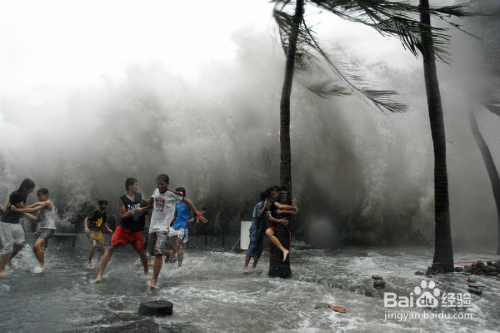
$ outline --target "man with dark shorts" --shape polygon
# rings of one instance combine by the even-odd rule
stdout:
[[[142,231],[144,230],[145,218],[148,212],[148,207],[141,207],[142,194],[138,192],[138,181],[134,178],[128,178],[125,183],[126,193],[119,198],[119,205],[121,217],[120,224],[113,233],[111,244],[103,257],[99,271],[94,282],[98,283],[101,281],[103,273],[113,254],[117,249],[130,244],[139,255],[143,266],[145,275],[149,277],[148,258],[145,249],[144,242],[142,238]]]

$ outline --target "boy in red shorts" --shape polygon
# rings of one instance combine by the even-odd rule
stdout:
[[[275,185],[271,192],[271,201],[268,205],[267,210],[267,218],[271,225],[266,231],[266,235],[268,236],[270,242],[277,246],[283,253],[283,262],[285,261],[290,252],[289,249],[285,249],[280,242],[276,236],[273,235],[276,233],[276,223],[287,225],[289,221],[285,218],[281,218],[281,214],[286,214],[297,215],[298,209],[296,206],[297,200],[294,198],[292,201],[293,205],[288,205],[280,204],[278,201],[281,193],[281,189]]]
[[[148,259],[142,237],[142,233],[145,223],[145,217],[148,211],[148,207],[141,207],[142,194],[138,192],[138,181],[134,178],[128,178],[125,183],[126,193],[119,198],[119,205],[121,217],[120,224],[116,229],[113,235],[110,246],[104,255],[97,275],[94,281],[97,283],[101,281],[103,273],[113,254],[117,249],[125,246],[131,244],[135,251],[139,254],[144,270],[145,275],[149,277]]]

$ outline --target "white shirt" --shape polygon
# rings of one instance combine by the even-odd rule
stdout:
[[[181,193],[173,191],[169,189],[163,193],[160,193],[158,189],[156,189],[151,197],[154,199],[154,206],[150,224],[149,232],[164,231],[168,232],[169,228],[174,216],[175,210],[175,203],[178,201],[184,201],[184,198]]]
[[[40,211],[40,216],[41,220],[39,224],[39,228],[52,229],[56,229],[54,218],[55,212],[55,208],[52,203],[52,210],[47,209],[45,208]]]

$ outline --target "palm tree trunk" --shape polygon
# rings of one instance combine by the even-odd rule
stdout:
[[[285,77],[282,90],[280,106],[280,149],[281,153],[280,174],[280,185],[289,189],[282,192],[280,202],[286,204],[291,204],[292,179],[291,174],[291,155],[290,132],[290,99],[292,88],[294,69],[296,50],[299,28],[302,21],[304,9],[304,0],[297,0],[296,3],[295,13],[293,18],[294,26],[290,33],[286,59]],[[290,262],[290,257],[287,258],[286,262],[282,261],[282,252],[275,246],[271,245],[269,276],[278,277],[288,277],[291,275]],[[278,224],[276,227],[276,236],[280,242],[285,248],[290,249],[290,232],[288,226]],[[286,217],[290,222],[290,215]]]
[[[490,180],[496,205],[498,221],[498,229],[497,233],[498,237],[497,248],[497,254],[500,254],[500,177],[489,149],[482,135],[481,134],[473,111],[471,110],[469,115],[470,117],[470,123],[473,135],[479,148],[483,158]]]
[[[434,174],[435,190],[435,250],[433,262],[438,264],[434,268],[439,267],[445,272],[450,272],[454,270],[454,265],[450,223],[449,202],[448,183],[446,159],[446,145],[444,121],[434,52],[430,26],[429,4],[429,0],[420,0],[419,5],[421,11],[420,16],[420,20],[423,24],[421,32],[424,73],[428,106],[435,160]]]

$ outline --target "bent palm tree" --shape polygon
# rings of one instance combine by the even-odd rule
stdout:
[[[480,132],[473,110],[471,110],[469,115],[470,117],[470,123],[473,135],[479,148],[489,176],[492,187],[494,198],[496,205],[498,222],[497,239],[497,254],[500,254],[500,177],[490,151],[488,147],[486,142]],[[500,115],[500,107],[496,106],[497,102],[492,102],[490,103],[485,103],[484,106],[490,111],[495,114]]]
[[[280,184],[289,190],[282,192],[281,203],[290,204],[292,188],[290,130],[290,98],[294,69],[305,70],[317,67],[320,59],[329,67],[333,76],[318,84],[306,86],[309,90],[322,97],[349,95],[353,94],[372,103],[381,110],[399,112],[405,109],[404,105],[390,100],[390,96],[397,94],[393,91],[379,91],[359,88],[351,82],[360,82],[360,78],[355,75],[343,74],[319,45],[303,17],[305,0],[275,0],[274,16],[279,27],[281,42],[287,58],[286,63],[285,81],[283,86],[280,107],[280,139],[281,149]],[[378,0],[310,0],[309,2],[344,19],[363,24],[373,28],[383,35],[398,37],[404,46],[416,55],[422,48],[421,36],[427,36],[426,47],[428,51],[446,61],[447,54],[442,47],[448,38],[438,29],[430,26],[430,19],[428,24],[422,24],[411,17],[421,13],[421,8],[407,3]],[[281,253],[276,248],[271,254],[269,275],[285,277],[291,275],[289,263],[282,264],[280,260]],[[448,6],[430,9],[427,5],[426,14],[431,15],[445,14],[459,16],[466,15],[459,10],[461,6]],[[289,247],[289,228],[279,225],[277,229],[277,237],[285,247]],[[446,200],[443,210],[448,217],[448,230],[449,228],[449,213],[446,182],[446,198],[436,197],[436,201]],[[439,219],[436,215],[436,229],[440,229],[443,221],[440,211]],[[293,16],[286,11],[295,4]],[[443,251],[438,251],[449,253],[450,247],[446,247]],[[448,242],[451,247],[451,234]],[[443,171],[446,175],[446,166]]]

